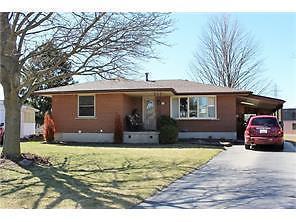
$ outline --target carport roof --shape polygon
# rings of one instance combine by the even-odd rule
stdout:
[[[285,102],[285,101],[281,99],[264,96],[252,94],[250,94],[246,96],[241,96],[239,97],[239,101],[240,103],[248,106],[252,106],[258,108],[273,110],[276,110],[282,108],[282,107]]]

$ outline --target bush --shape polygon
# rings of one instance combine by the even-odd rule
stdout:
[[[160,127],[168,125],[173,125],[177,127],[177,125],[176,121],[168,116],[161,116],[159,120],[159,123]]]
[[[114,143],[119,144],[123,143],[123,129],[122,122],[121,118],[119,114],[116,114],[114,124]]]
[[[50,111],[49,111],[45,113],[44,118],[44,128],[43,135],[44,139],[47,143],[51,143],[54,142],[55,125],[53,120],[52,115]]]
[[[177,141],[178,133],[178,128],[175,120],[167,116],[161,116],[159,121],[160,129],[159,142],[163,144],[172,144],[176,142]]]

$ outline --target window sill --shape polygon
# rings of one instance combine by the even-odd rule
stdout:
[[[90,117],[86,116],[79,116],[74,119],[81,120],[86,120],[93,119],[97,119],[96,116],[88,116]]]
[[[215,118],[175,118],[175,120],[209,120],[212,121],[210,120],[216,121],[221,119]]]

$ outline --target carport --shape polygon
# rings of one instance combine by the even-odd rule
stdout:
[[[285,101],[280,99],[269,97],[252,94],[250,94],[246,96],[239,96],[237,99],[237,137],[238,139],[242,139],[245,128],[246,122],[249,117],[253,115],[275,115],[280,120],[278,121],[282,121],[282,111],[283,105]]]

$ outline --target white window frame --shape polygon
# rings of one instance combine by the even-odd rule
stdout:
[[[170,117],[173,118],[177,120],[217,120],[217,96],[215,95],[191,95],[189,96],[171,96],[170,99]],[[189,117],[189,98],[193,98],[191,97],[201,97],[214,98],[215,104],[215,116],[213,117]],[[180,102],[180,98],[187,98],[187,117],[180,117]],[[172,116],[172,100],[175,99],[176,97],[179,101],[178,103],[179,105],[178,110],[179,108],[179,117],[176,118]],[[197,104],[197,110],[199,113],[199,104]],[[209,106],[208,104],[207,108]],[[207,111],[208,113],[208,110]]]
[[[77,118],[82,119],[92,119],[96,118],[96,95],[94,94],[81,94],[79,95],[78,93],[77,98]],[[85,96],[93,96],[94,98],[94,115],[92,116],[80,116],[79,109],[79,103],[80,97],[84,97]]]

